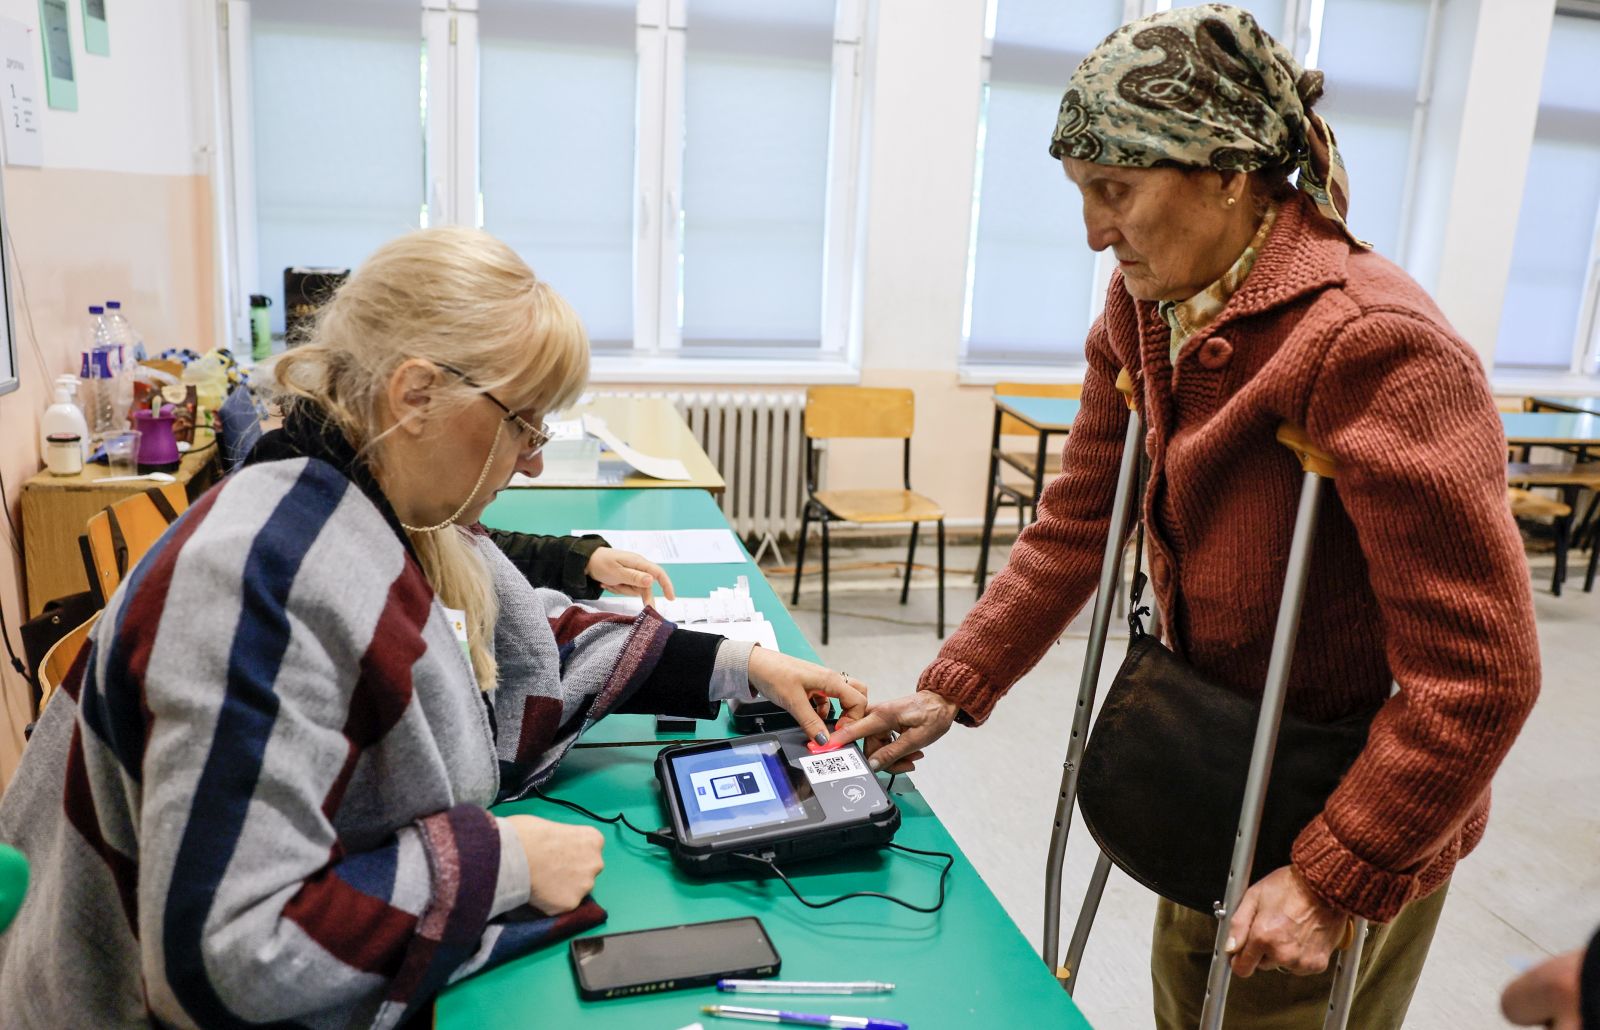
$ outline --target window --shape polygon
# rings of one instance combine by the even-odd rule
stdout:
[[[1053,0],[990,0],[986,78],[980,123],[963,331],[965,361],[970,365],[1069,366],[1083,361],[1085,336],[1102,298],[1107,268],[1096,276],[1097,256],[1087,248],[1078,195],[1046,150],[1064,88],[1081,59],[1124,21],[1130,7],[1121,0],[1086,0],[1069,4]],[[1283,0],[1247,0],[1243,4],[1269,33],[1278,35],[1283,19]],[[1141,5],[1146,12],[1193,5],[1204,0],[1156,0]]]
[[[419,226],[424,204],[423,122],[421,113],[422,51],[419,12],[414,0],[386,0],[357,4],[331,4],[305,0],[254,0],[249,17],[255,196],[254,241],[255,275],[244,291],[271,295],[274,331],[283,332],[282,272],[287,267],[313,265],[354,267],[382,242]]]
[[[1595,220],[1600,213],[1600,83],[1593,75],[1594,56],[1600,53],[1600,21],[1557,13],[1549,42],[1533,145],[1527,172],[1495,358],[1496,368],[1537,368],[1593,374],[1600,371],[1596,363],[1596,295],[1600,288],[1600,251]]]
[[[481,0],[479,19],[480,180],[483,226],[513,247],[581,313],[596,351],[620,351],[630,347],[634,330],[633,267],[635,191],[636,13],[633,0]]]
[[[967,363],[1063,365],[1081,361],[1091,312],[1095,257],[1087,246],[1077,193],[1047,151],[1064,87],[1080,60],[1122,22],[1123,2],[1116,0],[1064,4],[1051,0],[991,0],[987,79],[981,111],[963,332]]]
[[[257,234],[263,271],[296,264],[356,265],[379,243],[420,224],[480,224],[510,244],[580,311],[601,360],[676,357],[842,359],[847,357],[855,260],[856,191],[861,117],[860,46],[866,6],[859,0],[381,0],[334,4],[308,0],[231,0],[245,28],[229,24],[229,82],[253,77],[253,99],[242,108],[253,141],[256,202],[235,184],[237,219]],[[232,57],[241,33],[248,41],[249,74]]]
[[[686,349],[769,344],[789,348],[818,346],[823,334],[823,263],[833,71],[834,0],[799,0],[754,5],[745,0],[689,0],[685,67],[681,281],[677,298],[677,326]]]
[[[1404,225],[1409,221],[1408,195],[1413,179],[1413,149],[1418,143],[1418,99],[1429,32],[1429,0],[1325,0],[1320,25],[1313,27],[1303,57],[1305,64],[1325,72],[1325,96],[1315,109],[1331,124],[1351,179],[1350,226],[1357,236],[1372,243],[1378,252],[1398,262],[1404,262]]]

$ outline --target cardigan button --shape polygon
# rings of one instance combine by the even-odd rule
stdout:
[[[1150,562],[1151,576],[1158,587],[1164,589],[1168,586],[1170,578],[1170,564],[1160,552],[1152,551]]]
[[[1211,337],[1201,347],[1197,355],[1199,363],[1205,368],[1211,370],[1217,370],[1226,366],[1231,358],[1233,351],[1231,344],[1224,337]]]

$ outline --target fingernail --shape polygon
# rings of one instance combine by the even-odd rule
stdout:
[[[816,743],[820,745],[828,744],[829,736],[827,732],[823,731],[816,734],[814,738]]]
[[[874,773],[880,771],[881,765],[878,759],[872,758],[868,760],[869,770]]]
[[[1232,937],[1229,937],[1226,942],[1224,948],[1225,952],[1230,954],[1236,950],[1237,944],[1236,938]]]

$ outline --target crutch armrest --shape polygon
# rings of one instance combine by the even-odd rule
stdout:
[[[1337,473],[1337,465],[1334,458],[1327,452],[1314,444],[1303,428],[1286,422],[1279,425],[1276,435],[1277,441],[1291,450],[1299,461],[1304,471],[1314,473],[1325,478],[1335,478]]]
[[[1136,409],[1136,403],[1134,389],[1134,380],[1128,369],[1125,367],[1120,370],[1116,380],[1116,388],[1122,395],[1125,402],[1130,409]]]

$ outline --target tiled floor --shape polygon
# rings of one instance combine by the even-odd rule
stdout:
[[[1495,781],[1494,813],[1484,843],[1459,869],[1407,1026],[1419,1030],[1472,1030],[1507,1026],[1498,1014],[1497,993],[1522,962],[1579,946],[1600,924],[1600,591],[1586,596],[1575,586],[1559,599],[1548,593],[1548,564],[1535,559],[1534,574],[1544,673],[1542,698]],[[1022,680],[981,730],[956,728],[935,747],[913,778],[1031,943],[1041,935],[1045,856],[1088,622],[1087,608],[1039,666]],[[920,574],[906,608],[897,604],[896,569],[842,572],[835,576],[830,646],[818,649],[826,662],[868,682],[879,699],[909,692],[936,651],[932,574]],[[1120,874],[1113,873],[1089,946],[1076,999],[1096,1027],[1110,1030],[1148,1026],[1151,992],[1147,967],[1153,896]],[[1093,861],[1093,844],[1079,822],[1070,837],[1062,922],[1069,931]],[[971,605],[975,547],[952,547],[947,599],[951,628]],[[810,574],[795,615],[811,641],[820,640],[819,585]],[[835,546],[835,566],[899,558],[901,550]],[[787,599],[790,577],[773,577]]]

